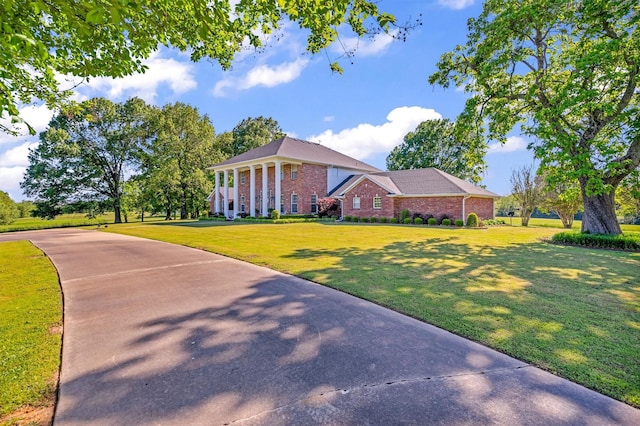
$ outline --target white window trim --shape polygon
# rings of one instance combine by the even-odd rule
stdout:
[[[240,174],[240,184],[245,184],[245,171],[241,171]]]
[[[319,212],[318,201],[318,197],[315,193],[311,195],[311,213],[316,214]]]
[[[293,213],[297,214],[298,212],[298,194],[294,193],[292,193],[291,196],[291,211],[292,215]],[[294,202],[294,196],[296,201]],[[294,207],[295,205],[295,209],[294,211]]]
[[[352,203],[352,207],[354,210],[362,208],[361,207],[361,199],[357,195],[353,197]],[[357,206],[356,208],[356,200],[358,201]]]
[[[240,200],[240,212],[244,213],[245,211],[246,213],[246,199],[245,195],[241,195]]]
[[[291,167],[291,179],[293,180],[297,179],[298,175],[298,168],[296,164],[292,164]]]
[[[380,209],[382,209],[382,197],[381,197],[377,195],[373,197],[372,207],[377,210]],[[379,200],[380,202],[378,207],[376,207],[376,200]]]

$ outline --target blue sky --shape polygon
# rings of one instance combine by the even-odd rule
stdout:
[[[277,39],[271,38],[264,52],[243,51],[236,58],[232,70],[222,71],[219,65],[206,61],[194,64],[183,54],[163,48],[147,61],[148,73],[118,79],[98,78],[82,84],[75,90],[74,99],[79,100],[100,96],[119,102],[136,95],[158,106],[179,101],[193,105],[210,117],[217,133],[230,130],[244,118],[262,116],[275,118],[287,134],[298,138],[318,142],[384,170],[386,157],[392,148],[401,143],[404,136],[422,121],[441,117],[455,119],[463,107],[466,95],[458,90],[431,86],[427,81],[441,54],[466,41],[467,19],[479,15],[482,2],[471,0],[381,0],[380,9],[394,13],[400,22],[422,16],[422,25],[411,31],[405,43],[384,35],[358,41],[345,32],[341,36],[341,46],[358,48],[351,61],[341,59],[344,74],[331,74],[329,63],[339,58],[344,50],[338,43],[315,57],[305,53],[305,34],[290,24],[284,25]],[[513,169],[534,162],[532,153],[526,150],[526,140],[514,133],[506,145],[491,144],[486,158],[488,170],[482,182],[490,190],[502,195],[510,193],[509,178]],[[25,198],[18,187],[28,163],[28,149],[37,146],[37,137],[20,136],[15,138],[0,133],[0,190],[7,191],[16,202]],[[22,107],[23,117],[39,131],[44,130],[53,113],[44,106],[36,104]],[[61,85],[69,87],[75,83],[61,78]]]

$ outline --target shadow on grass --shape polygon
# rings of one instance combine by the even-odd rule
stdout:
[[[297,250],[289,258],[307,259],[327,256],[336,259],[332,267],[306,271],[302,276],[393,309],[483,343],[629,403],[640,406],[640,364],[636,361],[640,344],[640,259],[628,254],[556,246],[540,243],[512,244],[505,247],[469,245],[450,238],[431,237],[420,243],[394,242],[379,249]]]

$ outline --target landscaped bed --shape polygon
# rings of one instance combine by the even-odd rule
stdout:
[[[297,275],[378,303],[482,343],[640,408],[640,365],[637,361],[640,342],[640,254],[560,246],[541,242],[559,231],[551,228],[493,227],[481,230],[453,229],[408,225],[371,225],[347,223],[249,224],[215,222],[182,223],[111,225],[107,231],[168,241],[216,252]]]

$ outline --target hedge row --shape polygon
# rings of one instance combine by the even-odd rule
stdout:
[[[551,242],[558,244],[562,244],[586,247],[595,248],[631,251],[640,251],[640,235],[631,234],[629,235],[611,235],[593,234],[574,232],[563,232],[551,236]]]

